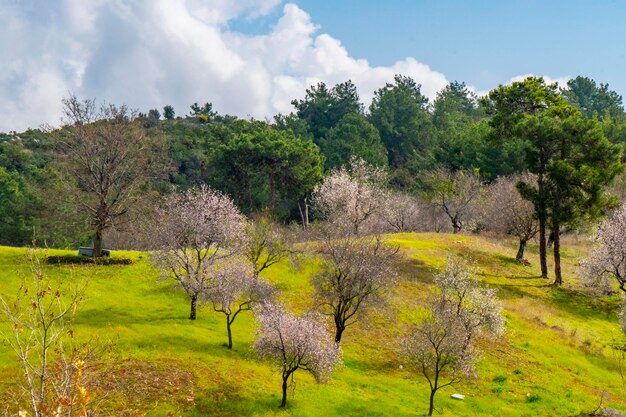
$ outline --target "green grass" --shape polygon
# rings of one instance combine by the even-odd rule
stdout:
[[[476,379],[444,389],[438,394],[436,406],[440,416],[572,416],[595,409],[604,390],[608,393],[605,405],[625,410],[624,390],[610,344],[622,338],[615,314],[620,302],[617,296],[597,299],[584,292],[576,276],[576,265],[588,249],[586,240],[566,240],[567,255],[564,259],[565,286],[556,290],[539,276],[536,246],[530,245],[527,256],[532,266],[515,264],[516,242],[472,236],[437,234],[400,234],[388,236],[391,243],[401,247],[402,260],[399,269],[403,277],[386,310],[372,314],[370,324],[347,329],[343,343],[344,363],[328,384],[317,385],[308,374],[297,372],[295,395],[289,397],[287,410],[279,410],[280,378],[268,364],[259,361],[250,348],[256,327],[251,313],[240,315],[234,325],[234,350],[227,351],[224,317],[205,307],[199,310],[196,322],[187,321],[189,304],[183,292],[169,281],[159,280],[158,275],[146,262],[146,254],[137,252],[114,252],[115,257],[133,259],[133,265],[45,265],[50,278],[70,283],[89,278],[85,302],[81,307],[73,331],[82,340],[112,341],[118,362],[137,368],[139,375],[157,378],[151,398],[137,399],[137,408],[151,416],[177,415],[192,416],[422,416],[427,409],[428,385],[421,377],[408,371],[397,356],[397,340],[408,326],[424,317],[424,303],[432,289],[432,273],[441,266],[450,252],[476,259],[482,280],[499,290],[508,325],[504,339],[480,343],[483,351]],[[311,279],[320,268],[314,255],[303,255],[294,265],[286,262],[267,269],[265,276],[280,288],[283,301],[298,312],[310,308]],[[0,248],[0,294],[10,297],[27,271],[26,249]],[[6,392],[11,386],[18,364],[6,344],[0,344],[0,389]],[[467,395],[463,402],[449,398],[454,391]],[[46,255],[66,255],[67,251],[48,250]]]

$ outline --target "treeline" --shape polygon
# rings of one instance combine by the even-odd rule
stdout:
[[[621,147],[626,143],[626,119],[621,97],[607,86],[584,77],[572,78],[562,90],[534,77],[517,84],[519,88],[503,87],[480,99],[462,83],[452,82],[431,102],[421,93],[421,86],[409,77],[398,75],[393,81],[376,91],[368,109],[361,103],[356,87],[349,81],[331,87],[321,83],[308,89],[303,99],[293,101],[294,112],[288,115],[279,114],[271,121],[246,120],[216,113],[211,103],[193,104],[189,113],[177,117],[174,107],[167,105],[161,111],[153,109],[144,114],[128,110],[83,120],[69,118],[63,127],[51,131],[33,130],[0,134],[0,245],[26,245],[34,239],[52,246],[69,246],[92,243],[96,226],[85,201],[91,186],[84,181],[90,174],[73,166],[77,150],[67,146],[67,137],[78,124],[103,126],[118,119],[146,139],[139,146],[150,168],[132,175],[146,175],[145,180],[132,186],[132,203],[120,209],[119,215],[104,222],[110,241],[117,246],[133,247],[139,245],[127,231],[142,218],[149,216],[156,197],[169,193],[173,186],[182,190],[203,184],[229,194],[244,213],[268,212],[284,223],[295,222],[305,225],[317,215],[309,209],[310,197],[314,189],[331,170],[347,165],[353,156],[384,170],[389,189],[412,195],[433,195],[437,187],[432,180],[432,172],[475,172],[483,183],[493,182],[497,177],[531,171],[532,158],[550,130],[555,134],[555,126],[547,126],[547,118],[565,118],[577,113],[587,126],[574,126],[570,129],[590,131]],[[519,121],[522,114],[531,115],[558,105],[563,109],[547,117],[533,132],[530,126],[522,133]],[[437,219],[428,227],[438,230]],[[554,98],[552,105],[544,101],[547,96]],[[540,137],[539,143],[533,143],[532,136]],[[93,135],[106,135],[102,129]]]

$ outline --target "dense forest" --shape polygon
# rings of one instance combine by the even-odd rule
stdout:
[[[133,190],[133,203],[106,228],[107,246],[118,248],[136,248],[141,246],[130,229],[139,222],[130,220],[150,216],[156,197],[177,188],[183,190],[202,184],[229,194],[244,213],[268,212],[280,222],[305,224],[315,219],[316,213],[308,210],[311,193],[328,173],[348,164],[351,158],[356,157],[386,172],[386,187],[428,201],[437,185],[429,180],[433,172],[474,172],[483,184],[490,184],[498,177],[531,171],[536,147],[529,138],[533,134],[517,120],[521,114],[532,115],[536,110],[522,107],[534,100],[542,106],[556,108],[546,119],[580,118],[586,126],[577,128],[595,132],[622,149],[626,141],[626,117],[621,97],[606,85],[579,75],[561,88],[534,77],[494,91],[480,99],[461,82],[452,82],[431,101],[422,94],[419,83],[399,74],[394,81],[377,90],[369,107],[363,106],[353,82],[347,81],[331,87],[321,83],[310,87],[302,100],[293,100],[294,112],[288,115],[278,114],[271,121],[248,120],[217,113],[211,103],[191,105],[188,113],[177,114],[172,105],[139,113],[121,107],[140,134],[148,138],[141,151],[147,159],[146,180]],[[25,245],[34,240],[55,247],[69,247],[93,242],[94,230],[80,195],[88,191],[71,171],[71,159],[62,138],[76,121],[67,119],[61,127],[0,134],[0,245]],[[434,218],[425,228],[433,230],[441,227]],[[544,123],[535,129],[554,129]]]

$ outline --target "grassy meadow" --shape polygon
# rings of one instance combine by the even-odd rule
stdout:
[[[516,241],[483,237],[440,234],[389,234],[388,241],[402,249],[401,280],[385,310],[373,313],[369,322],[347,329],[342,342],[344,365],[334,373],[329,384],[317,385],[312,377],[300,370],[295,376],[296,386],[284,411],[277,407],[280,401],[280,376],[267,364],[258,360],[251,348],[256,326],[251,312],[242,313],[233,324],[234,350],[227,350],[225,317],[206,306],[199,310],[196,322],[188,321],[189,303],[183,291],[171,281],[159,281],[157,272],[148,265],[146,253],[116,251],[113,255],[133,258],[133,265],[92,266],[70,265],[44,267],[50,279],[68,282],[90,280],[73,328],[77,339],[111,343],[115,363],[107,375],[132,381],[137,393],[130,399],[112,395],[109,403],[134,409],[139,416],[405,416],[424,415],[428,406],[428,382],[408,370],[398,356],[398,338],[424,315],[424,304],[432,289],[432,275],[450,252],[476,259],[483,282],[498,289],[507,322],[507,331],[503,339],[481,343],[483,352],[476,379],[448,387],[438,392],[435,416],[573,416],[593,411],[606,391],[604,404],[626,411],[624,390],[612,344],[623,342],[617,319],[620,296],[597,298],[584,292],[576,276],[576,266],[590,247],[584,238],[566,237],[563,250],[564,286],[556,289],[540,277],[536,246],[530,245],[527,255],[530,267],[515,263]],[[263,272],[281,291],[283,301],[298,312],[310,308],[311,278],[319,268],[314,254],[302,254],[296,262],[283,262]],[[10,299],[27,271],[26,249],[2,247],[0,251],[0,294]],[[7,402],[20,365],[5,342],[0,349],[0,398]],[[464,402],[449,398],[455,392],[466,394]],[[74,252],[46,250],[47,256]],[[8,331],[6,321],[0,322],[0,330]]]

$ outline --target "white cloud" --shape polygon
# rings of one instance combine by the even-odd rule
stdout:
[[[318,33],[319,28],[305,11],[293,4],[285,4],[277,21],[268,32],[260,35],[250,35],[230,30],[229,23],[236,19],[253,19],[274,12],[282,0],[95,0],[91,1],[69,0],[42,3],[31,0],[16,2],[0,0],[0,60],[3,64],[0,81],[0,131],[20,130],[46,123],[57,124],[60,116],[61,98],[70,91],[82,97],[127,104],[145,111],[171,103],[179,114],[187,113],[190,103],[211,101],[220,113],[262,118],[292,111],[291,99],[303,97],[306,88],[320,80],[332,85],[350,79],[357,85],[363,101],[368,104],[374,92],[399,73],[410,76],[422,85],[423,92],[432,99],[447,82],[446,76],[411,57],[387,66],[371,66],[367,60],[352,57],[340,41],[325,33]]]
[[[540,77],[542,77],[547,84],[557,83],[559,87],[565,87],[568,81],[572,78],[571,76],[557,77],[556,78],[546,75]],[[518,75],[513,77],[506,81],[503,85],[510,85],[514,82],[522,81],[531,76],[536,76],[535,74],[529,73],[528,74]],[[484,96],[488,94],[489,90],[476,91],[476,88],[470,87],[478,96]]]

